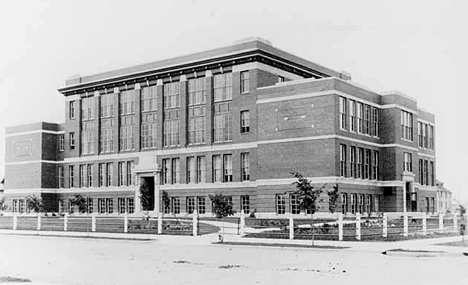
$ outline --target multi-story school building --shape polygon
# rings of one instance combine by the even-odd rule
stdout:
[[[71,197],[79,193],[88,199],[90,211],[100,214],[140,213],[139,185],[142,180],[147,181],[154,199],[153,211],[184,215],[196,212],[201,215],[211,215],[210,194],[220,193],[229,196],[236,211],[255,212],[261,216],[300,215],[297,197],[293,193],[291,172],[300,172],[318,186],[339,184],[339,209],[345,214],[413,211],[418,212],[436,212],[438,206],[435,165],[434,115],[420,108],[415,99],[398,92],[378,93],[354,83],[349,74],[333,70],[280,50],[264,39],[255,38],[238,42],[230,46],[98,74],[71,78],[58,91],[64,96],[65,123],[39,123],[6,128],[6,166],[5,195],[9,211],[26,212],[25,196],[31,195],[42,196],[47,211],[68,211]],[[170,198],[170,207],[162,202],[163,192]],[[320,211],[329,211],[325,205]]]

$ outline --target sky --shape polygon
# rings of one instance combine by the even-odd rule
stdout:
[[[42,121],[59,123],[64,121],[64,98],[57,91],[67,78],[76,75],[87,75],[229,45],[238,40],[249,37],[261,37],[267,39],[276,47],[336,70],[350,72],[353,80],[377,92],[396,90],[417,99],[418,105],[436,115],[436,176],[457,196],[468,202],[468,190],[463,180],[468,154],[463,147],[468,139],[466,109],[468,102],[464,86],[467,76],[468,60],[467,19],[468,1],[367,1],[361,0],[345,1],[250,1],[139,1],[112,1],[62,0],[12,1],[0,0],[0,177],[4,172],[4,127],[14,125]]]

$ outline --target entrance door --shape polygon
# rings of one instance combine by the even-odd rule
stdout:
[[[146,207],[142,207],[143,212],[144,211],[153,211],[154,209],[154,202],[155,188],[154,177],[150,176],[152,177],[142,177],[143,182],[140,186],[141,190],[141,187],[148,187],[148,194],[146,195],[142,195],[144,194],[140,191],[139,196],[140,194],[140,199],[142,202],[142,206],[144,206],[143,199],[148,199],[148,204],[146,209]],[[142,197],[144,196],[148,196],[146,197]]]

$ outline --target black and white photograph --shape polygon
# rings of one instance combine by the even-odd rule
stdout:
[[[303,1],[125,0],[0,0],[0,285],[40,285],[317,284],[403,285],[408,284],[468,284],[468,244],[467,229],[468,187],[464,180],[468,158],[467,97],[464,87],[468,73],[468,2],[460,0],[435,1],[369,0]]]

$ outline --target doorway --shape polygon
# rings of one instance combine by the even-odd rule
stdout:
[[[155,188],[154,177],[152,176],[148,177],[141,177],[142,182],[144,182],[139,186],[142,187],[142,185],[147,185],[149,191],[148,196],[148,203],[147,207],[145,207],[143,206],[144,204],[142,202],[142,209],[144,211],[154,211],[154,204],[155,192]],[[142,194],[140,193],[139,192],[140,198],[140,200],[143,200]]]

